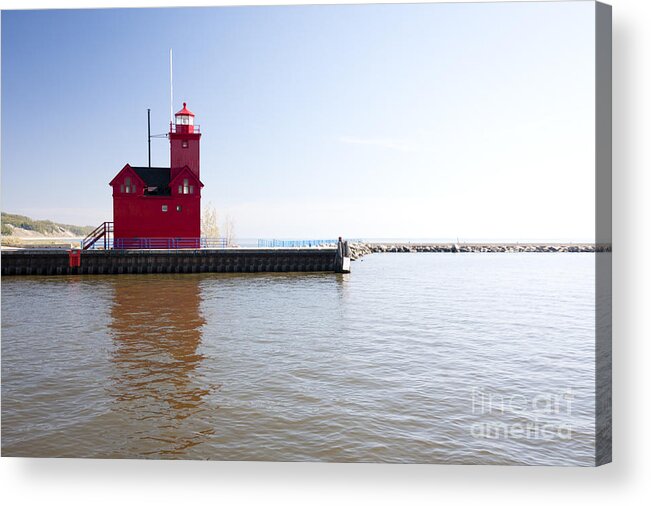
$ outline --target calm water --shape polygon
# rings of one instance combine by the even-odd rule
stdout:
[[[374,254],[354,263],[351,275],[313,274],[95,276],[50,278],[4,278],[2,282],[2,456],[342,461],[591,465],[594,457],[594,254],[513,254]]]

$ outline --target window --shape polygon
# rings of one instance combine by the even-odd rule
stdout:
[[[136,191],[136,186],[131,184],[131,180],[130,177],[126,177],[124,181],[124,184],[121,185],[120,188],[121,193],[135,193]]]
[[[167,212],[168,210],[168,206],[166,205],[162,205],[162,212]]]
[[[181,205],[177,205],[176,207],[176,211],[179,212],[181,212],[182,208],[182,206]]]
[[[189,184],[189,179],[183,179],[182,185],[178,185],[178,193],[181,194],[193,194],[194,192],[194,186]]]
[[[180,115],[176,116],[176,124],[179,125],[193,125],[194,120],[194,116],[184,115]]]
[[[188,148],[188,142],[187,140],[183,140],[182,143],[182,148]]]

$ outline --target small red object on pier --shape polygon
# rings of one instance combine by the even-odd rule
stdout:
[[[81,250],[77,249],[72,249],[74,250],[69,250],[69,267],[80,267],[81,254]]]

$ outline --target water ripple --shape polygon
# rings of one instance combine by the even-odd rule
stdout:
[[[373,462],[413,462],[483,464],[592,465],[595,451],[594,402],[594,256],[590,254],[456,254],[374,255],[355,263],[352,275],[311,274],[106,276],[4,279],[2,298],[2,455]]]

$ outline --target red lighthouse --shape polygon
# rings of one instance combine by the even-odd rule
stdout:
[[[113,234],[115,248],[173,248],[185,247],[192,248],[200,246],[201,224],[201,208],[200,201],[202,184],[200,180],[200,129],[194,122],[195,116],[183,102],[183,108],[175,114],[175,123],[171,124],[168,136],[170,141],[170,167],[134,167],[128,164],[124,166],[109,184],[113,190],[114,223]]]
[[[188,167],[198,180],[200,177],[200,139],[201,135],[198,127],[195,127],[194,122],[195,115],[187,109],[185,101],[181,110],[175,114],[175,124],[170,126],[170,131],[169,136],[170,142],[171,162],[171,177],[175,178],[179,170],[184,167]]]

